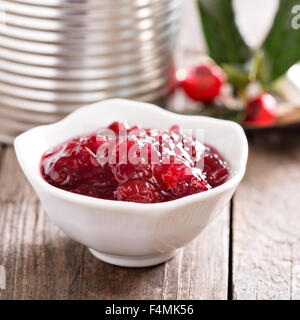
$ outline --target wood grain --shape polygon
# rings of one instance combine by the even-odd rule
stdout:
[[[250,152],[247,171],[246,175],[235,196],[233,215],[233,299],[300,299],[300,208],[299,204],[300,196],[300,130],[286,133],[255,134],[250,141]]]
[[[0,290],[0,299],[223,299],[227,299],[229,229],[228,210],[221,215],[193,242],[181,251],[179,255],[165,264],[149,268],[132,269],[115,267],[102,262],[93,257],[87,249],[66,236],[50,221],[41,207],[37,197],[22,173],[17,163],[13,149],[9,147],[4,150],[0,174],[0,262],[6,269],[7,281],[6,290]]]

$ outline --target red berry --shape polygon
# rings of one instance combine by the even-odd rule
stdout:
[[[114,122],[108,127],[111,131],[112,130],[117,134],[121,133],[119,132],[126,133],[129,128],[130,128],[128,124],[125,122]]]
[[[193,194],[202,192],[210,189],[210,185],[204,180],[200,180],[193,176],[191,177],[190,177],[185,180],[180,181],[173,184],[172,183],[171,192],[173,194],[177,197],[182,197]]]
[[[277,104],[275,98],[271,95],[267,93],[262,94],[256,98],[248,102],[245,121],[246,123],[253,124],[259,126],[269,125],[275,122],[276,118],[276,112]]]
[[[89,136],[91,137],[76,138],[65,144],[60,145],[54,149],[51,153],[46,153],[42,158],[43,165],[41,167],[42,173],[46,181],[58,187],[72,191],[77,192],[76,190],[82,190],[81,186],[83,183],[88,185],[92,188],[96,184],[99,186],[102,182],[102,186],[108,185],[110,190],[113,183],[113,179],[111,171],[107,166],[101,167],[95,158],[94,153],[98,149],[95,149],[99,144],[95,135]],[[91,192],[95,197],[100,197],[99,191],[98,193]]]
[[[84,195],[98,198],[114,200],[113,193],[114,190],[116,186],[116,182],[113,180],[111,175],[95,175],[95,177],[90,178],[85,181],[83,181],[76,185],[71,189],[69,191],[80,194]]]
[[[186,179],[188,177],[193,176],[191,168],[182,163],[180,164],[161,164],[157,166],[156,171],[156,172],[160,173],[157,175],[160,176],[163,182],[163,183],[168,184],[172,184],[172,183]]]
[[[186,94],[191,98],[197,101],[207,102],[211,102],[220,92],[221,87],[226,80],[226,76],[222,69],[216,65],[209,66],[205,65],[201,65],[187,70],[187,74],[185,78],[181,84]]]
[[[126,201],[142,203],[155,203],[160,202],[160,195],[152,183],[141,180],[132,180],[118,186],[114,193],[115,198],[120,201]]]
[[[206,146],[206,148],[204,154],[204,172],[206,176],[206,180],[210,185],[213,188],[218,186],[224,183],[227,179],[229,175],[228,165],[224,159],[216,149],[210,146]]]
[[[109,126],[117,132],[121,129],[126,129],[131,135],[125,139],[111,140],[105,134],[101,135],[100,131],[88,136],[76,137],[57,146],[44,154],[41,160],[41,173],[45,180],[56,187],[79,194],[106,199],[146,203],[152,203],[168,201],[207,190],[224,183],[230,173],[226,163],[220,154],[212,147],[204,145],[191,136],[185,134],[179,126],[172,126],[170,130],[153,131],[135,127],[129,128],[126,124],[117,122]],[[204,156],[204,169],[199,172],[196,159],[203,159]],[[196,144],[203,146],[196,149]],[[109,151],[106,147],[112,147]]]

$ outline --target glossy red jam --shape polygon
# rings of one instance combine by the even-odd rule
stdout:
[[[222,184],[227,180],[229,173],[229,168],[225,160],[215,148],[204,144],[177,126],[173,126],[168,130],[160,130],[144,129],[137,126],[131,127],[126,123],[115,122],[105,129],[101,129],[96,133],[74,138],[61,144],[46,152],[41,158],[41,174],[48,183],[56,187],[72,192],[97,198],[144,203],[153,203],[169,201],[208,190]]]

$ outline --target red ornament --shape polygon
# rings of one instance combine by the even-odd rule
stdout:
[[[277,104],[275,98],[271,94],[267,93],[263,93],[256,98],[248,102],[247,107],[245,121],[247,123],[262,126],[269,125],[274,123],[276,119],[276,113]]]
[[[226,76],[222,69],[216,65],[207,66],[209,65],[200,65],[187,70],[187,74],[185,78],[181,83],[182,87],[187,95],[194,100],[203,102],[207,103],[212,101],[220,92],[221,87],[226,80]]]

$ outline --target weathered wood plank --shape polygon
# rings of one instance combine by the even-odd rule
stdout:
[[[182,250],[178,256],[169,262],[156,267],[136,269],[121,268],[109,265],[94,258],[87,249],[70,239],[55,227],[45,214],[34,192],[23,175],[18,165],[12,148],[8,148],[4,153],[0,174],[0,263],[6,268],[7,278],[6,290],[0,290],[0,299],[155,299],[227,299],[228,249],[228,211],[219,217],[192,243]]]
[[[233,299],[300,299],[300,208],[299,204],[300,196],[300,131],[291,132],[254,135],[250,141],[250,153],[246,176],[239,188],[234,199],[233,230]]]

